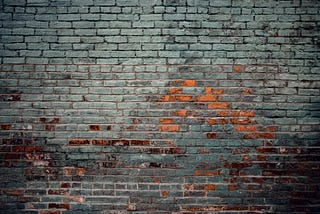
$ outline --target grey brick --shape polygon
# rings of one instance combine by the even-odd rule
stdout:
[[[140,21],[136,22],[133,22],[132,25],[133,28],[153,28],[155,24],[154,23],[153,21]]]
[[[117,15],[115,14],[102,14],[101,16],[101,20],[117,20]]]
[[[97,34],[97,30],[95,29],[76,29],[75,31],[74,29],[75,35],[86,36],[93,36]]]
[[[235,6],[244,6],[242,5],[236,5],[233,3],[231,3],[231,0],[225,0],[227,1],[221,0],[210,0],[210,6],[218,7],[223,6],[232,6],[230,5]],[[237,2],[239,1],[234,1]],[[253,7],[253,2],[252,5]]]
[[[186,15],[184,14],[164,14],[163,16],[163,20],[173,20],[171,21],[180,20],[184,20],[186,19]]]

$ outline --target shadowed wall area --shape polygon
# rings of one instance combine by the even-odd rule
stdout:
[[[43,214],[142,214],[299,213],[320,213],[320,106],[319,43],[320,3],[314,0],[116,0],[0,0],[0,160],[0,213]]]

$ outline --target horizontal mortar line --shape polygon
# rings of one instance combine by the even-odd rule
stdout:
[[[253,66],[257,66],[261,67],[266,66],[278,67],[280,65],[276,64],[266,63],[257,64],[253,63],[247,64],[234,64],[236,63],[230,64],[223,63],[221,64],[102,64],[104,63],[98,64],[71,64],[51,64],[45,63],[41,64],[31,63],[33,64],[25,63],[5,63],[0,65],[0,67],[9,66],[24,66],[28,67],[35,66],[47,66],[45,67],[53,66],[57,66],[59,67],[64,66],[68,67],[69,66],[78,66],[76,67],[85,66],[91,67],[98,66],[105,66],[126,67],[141,67],[145,66],[146,67],[150,66],[161,67],[183,67],[194,66],[198,67],[211,66],[225,66],[238,65],[242,65],[247,66],[245,65]]]

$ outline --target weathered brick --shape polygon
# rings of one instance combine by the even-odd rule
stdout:
[[[317,57],[318,46],[317,31],[319,4],[312,1],[165,0],[136,0],[132,1],[74,0],[68,1],[30,0],[4,1],[1,5],[2,28],[0,37],[2,52],[0,59],[0,101],[1,183],[0,212],[53,213],[100,213],[151,212],[155,213],[260,212],[316,212],[318,208],[314,199],[318,193],[317,182],[319,164],[318,149],[319,127],[319,83]],[[277,191],[266,194],[266,187]]]

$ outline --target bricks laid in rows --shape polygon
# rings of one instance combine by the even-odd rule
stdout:
[[[285,213],[290,212],[315,212],[318,208],[314,199],[318,195],[319,159],[319,116],[318,111],[319,79],[305,80],[300,86],[295,75],[285,75],[278,65],[249,65],[243,64],[197,65],[84,65],[2,64],[1,69],[0,105],[1,163],[1,212],[40,213],[136,213],[147,213],[151,210],[161,213],[253,212]]]

